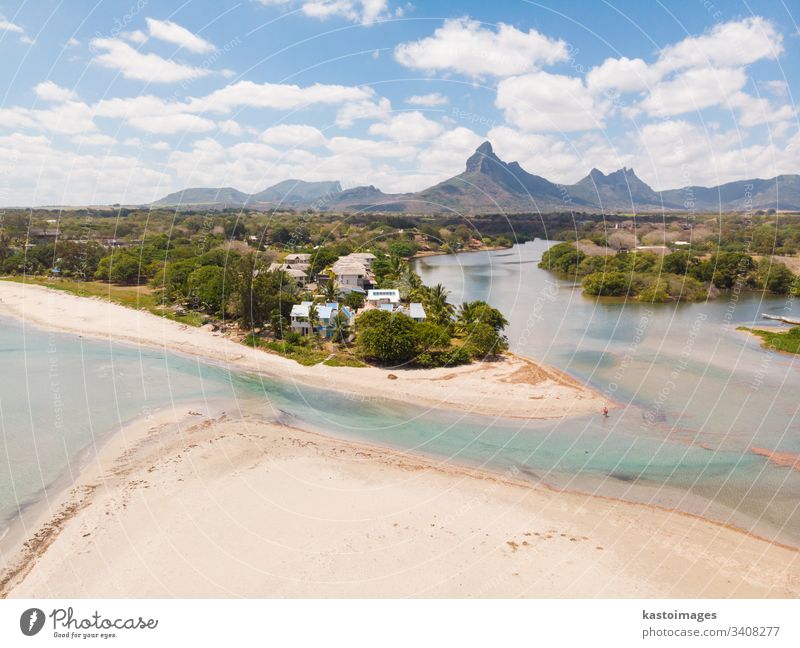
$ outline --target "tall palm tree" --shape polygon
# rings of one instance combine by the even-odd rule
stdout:
[[[326,283],[324,288],[324,292],[325,298],[327,302],[333,302],[337,301],[338,295],[338,285],[332,277]]]
[[[449,292],[441,283],[427,289],[424,295],[423,304],[428,312],[429,318],[439,325],[449,327],[452,323],[452,317],[455,309],[453,305],[448,302]]]
[[[308,309],[308,320],[312,337],[320,323],[318,308],[315,304],[311,304]]]
[[[351,328],[349,318],[342,311],[338,311],[331,321],[332,341],[344,344],[347,342],[351,332]]]

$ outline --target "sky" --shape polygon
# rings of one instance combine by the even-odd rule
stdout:
[[[371,184],[387,192],[417,191],[461,172],[466,159],[483,140],[491,141],[498,156],[555,182],[574,183],[595,167],[608,173],[626,166],[657,190],[692,185],[710,186],[741,179],[800,172],[800,124],[794,98],[800,90],[800,6],[788,0],[731,1],[713,0],[629,1],[517,0],[479,1],[309,0],[70,0],[0,1],[0,206],[144,203],[185,187],[229,186],[251,193],[286,179],[340,180],[345,188]]]

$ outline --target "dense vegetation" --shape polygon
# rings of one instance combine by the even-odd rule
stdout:
[[[463,364],[475,359],[483,359],[500,354],[507,349],[507,341],[502,332],[508,322],[498,310],[481,301],[463,303],[454,318],[454,309],[446,300],[447,293],[438,285],[432,289],[427,289],[427,303],[435,315],[425,322],[417,322],[402,314],[393,314],[379,310],[371,310],[360,316],[357,322],[356,346],[359,356],[385,364],[397,364],[410,363],[422,367],[447,366]]]
[[[461,364],[500,353],[508,347],[502,332],[507,323],[501,314],[481,301],[466,305],[456,312],[442,286],[426,287],[411,269],[407,259],[420,251],[453,251],[468,246],[505,243],[489,237],[485,241],[464,225],[448,229],[429,222],[419,226],[400,220],[374,219],[361,225],[315,214],[313,218],[295,214],[251,215],[133,212],[113,218],[87,214],[67,214],[59,219],[55,236],[50,211],[40,215],[19,213],[4,216],[0,230],[0,269],[5,275],[40,282],[81,295],[101,296],[195,325],[207,323],[227,330],[249,344],[286,355],[302,363],[360,366],[363,360],[385,364],[408,363],[425,367]],[[419,324],[403,314],[372,311],[359,316],[355,330],[341,312],[334,319],[330,341],[291,332],[289,318],[292,307],[302,301],[323,302],[338,301],[356,311],[364,305],[364,296],[354,292],[340,293],[329,271],[339,256],[367,249],[376,255],[372,268],[379,287],[398,288],[404,301],[421,301],[429,319]],[[270,269],[289,252],[304,252],[311,255],[307,277],[313,288],[308,289],[282,269]],[[328,282],[315,282],[318,275],[327,276]],[[316,318],[317,306],[312,306],[310,317]]]
[[[785,264],[767,258],[757,259],[743,252],[721,252],[705,254],[692,250],[680,250],[663,255],[641,250],[623,250],[610,254],[587,255],[571,242],[564,242],[553,246],[542,255],[540,267],[580,280],[586,294],[597,296],[614,296],[633,297],[645,302],[694,301],[715,296],[719,290],[736,287],[767,291],[779,294],[800,294],[800,281]]]

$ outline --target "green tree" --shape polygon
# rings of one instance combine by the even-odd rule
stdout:
[[[356,329],[356,346],[359,354],[365,358],[384,363],[402,363],[410,361],[416,355],[418,340],[414,321],[409,317],[401,313],[391,313],[382,310],[374,309],[362,314],[358,319]]]
[[[578,266],[586,257],[584,253],[577,249],[573,243],[567,242],[563,242],[553,246],[543,253],[539,266],[541,268],[566,274],[574,274]]]
[[[348,340],[351,334],[351,327],[349,318],[342,311],[338,311],[331,320],[330,324],[332,341],[341,344],[345,344]]]
[[[598,272],[586,276],[583,280],[583,287],[585,292],[590,295],[601,296],[619,296],[628,295],[630,288],[630,275],[620,272]]]
[[[363,293],[353,291],[349,291],[345,296],[343,300],[344,305],[350,309],[354,311],[361,309],[364,305],[365,301],[365,297]]]
[[[224,269],[218,266],[204,266],[194,270],[187,278],[188,296],[197,306],[215,313],[225,313],[226,292],[231,288],[226,284],[226,274]]]
[[[796,277],[786,265],[782,263],[774,262],[767,258],[758,262],[756,280],[758,287],[762,288],[771,292],[779,294],[785,294],[789,293],[796,279]]]
[[[477,322],[469,328],[465,342],[464,347],[473,358],[480,359],[499,354],[508,349],[508,344],[507,339],[494,328],[488,324],[483,322]]]

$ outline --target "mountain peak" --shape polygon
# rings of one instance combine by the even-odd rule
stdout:
[[[485,140],[466,161],[466,172],[486,172],[489,165],[493,162],[499,164],[503,164],[496,155],[490,142]]]

